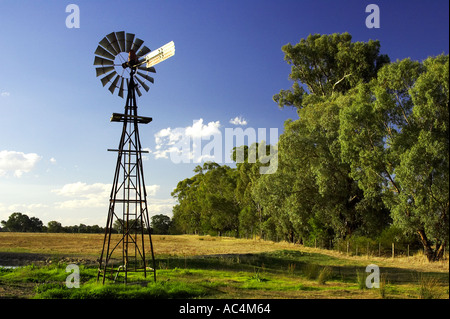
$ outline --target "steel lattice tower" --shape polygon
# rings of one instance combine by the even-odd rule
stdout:
[[[128,85],[127,101],[124,114],[112,113],[111,122],[123,122],[122,133],[118,149],[108,149],[118,153],[114,179],[110,197],[109,209],[106,226],[102,252],[100,257],[98,278],[103,276],[103,284],[109,273],[116,280],[121,271],[124,275],[124,282],[127,283],[127,272],[132,271],[143,271],[146,278],[148,269],[145,251],[145,235],[148,235],[153,264],[151,269],[156,282],[156,271],[147,205],[142,159],[142,153],[148,153],[142,150],[139,135],[138,124],[148,124],[152,119],[148,117],[137,116],[137,109],[135,92],[134,71],[132,69]],[[122,232],[116,241],[117,236],[111,235],[114,221],[119,222]],[[114,271],[113,254],[117,260],[117,251],[121,251],[121,265]]]

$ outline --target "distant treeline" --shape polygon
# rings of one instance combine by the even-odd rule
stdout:
[[[59,221],[51,221],[44,225],[42,221],[35,217],[29,217],[26,215],[19,212],[14,212],[9,217],[7,221],[1,221],[0,231],[5,232],[36,232],[59,233],[105,233],[105,228],[94,224],[93,226],[81,224],[72,226],[63,226]],[[169,234],[170,231],[171,221],[170,217],[160,214],[151,217],[151,221],[150,225],[152,234]],[[113,226],[112,233],[122,233],[122,226],[123,222],[116,220]]]
[[[234,149],[232,156],[236,163],[236,169],[210,162],[195,168],[195,175],[180,182],[171,195],[179,201],[173,210],[173,224],[180,233],[230,235],[244,237],[258,236],[262,238],[308,244],[321,242],[328,246],[357,237],[372,239],[392,237],[392,242],[405,241],[421,245],[430,262],[441,259],[449,237],[449,56],[444,54],[419,61],[408,59],[392,62],[387,55],[380,54],[380,41],[353,42],[350,34],[345,33],[328,35],[312,34],[295,45],[289,44],[282,47],[286,61],[292,68],[289,77],[294,83],[290,89],[281,91],[272,97],[280,108],[289,107],[296,109],[299,118],[286,120],[277,145],[278,156],[271,159],[277,170],[271,174],[261,174],[260,167],[267,166],[255,153],[273,154],[265,149],[256,144]],[[243,161],[235,161],[238,150],[242,155]]]

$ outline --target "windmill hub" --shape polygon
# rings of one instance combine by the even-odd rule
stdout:
[[[130,69],[135,69],[138,67],[138,63],[139,63],[138,59],[134,50],[130,50],[128,53],[128,61],[123,63],[122,62],[122,66],[125,70],[128,67],[132,68]]]

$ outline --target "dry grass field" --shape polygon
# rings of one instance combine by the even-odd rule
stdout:
[[[152,239],[154,247],[154,254],[162,256],[186,256],[220,254],[235,254],[254,253],[292,248],[293,246],[287,243],[276,243],[268,241],[257,241],[224,237],[199,236],[191,235],[167,236],[169,235],[153,235]],[[89,256],[96,256],[100,254],[104,238],[104,234],[76,234],[54,233],[12,233],[6,232],[0,234],[0,252],[18,252],[44,254],[63,254],[74,255],[79,254]],[[121,235],[112,235],[111,242],[117,242]],[[145,242],[146,246],[149,246],[148,238]]]
[[[347,256],[336,251],[307,247],[284,242],[276,242],[253,239],[239,239],[227,237],[220,237],[189,235],[152,235],[155,256],[160,259],[172,256],[184,257],[216,255],[253,254],[265,252],[272,252],[282,250],[291,250],[324,255],[332,257],[335,263],[343,265],[350,263],[356,265],[363,266],[374,263],[382,267],[391,267],[426,272],[449,272],[449,260],[433,263],[429,263],[423,255],[416,255],[411,257],[389,258],[383,258],[372,256]],[[13,233],[5,232],[0,234],[0,253],[26,253],[62,256],[77,256],[94,259],[100,256],[104,234],[76,234],[54,233]],[[113,235],[112,241],[117,241],[120,235]],[[146,240],[146,247],[150,246]]]

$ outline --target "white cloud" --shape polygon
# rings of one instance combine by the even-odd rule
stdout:
[[[234,119],[230,119],[229,123],[235,125],[243,125],[241,126],[247,125],[247,121],[243,118],[240,116],[235,117]]]
[[[210,122],[206,125],[203,124],[203,119],[199,119],[201,120],[194,121],[192,126],[188,126],[185,130],[185,134],[193,138],[204,137],[210,137],[211,135],[220,134],[219,128],[220,126],[220,122],[218,121],[214,122]]]
[[[215,121],[204,124],[202,119],[194,120],[192,126],[188,126],[184,128],[177,128],[173,129],[169,127],[161,130],[155,134],[155,141],[156,145],[154,153],[155,159],[162,158],[168,158],[168,155],[172,153],[184,156],[197,162],[206,159],[211,159],[215,156],[206,155],[204,154],[200,156],[198,149],[199,145],[195,143],[202,139],[207,139],[215,135],[220,135],[220,121]]]
[[[148,200],[148,210],[150,217],[155,215],[162,214],[172,217],[172,212],[173,208],[176,204],[176,200],[173,198],[169,198],[167,199],[152,199]]]
[[[52,164],[56,164],[56,159],[52,157],[50,160],[50,161]]]
[[[6,97],[10,96],[10,93],[6,91],[2,91],[4,92],[1,92],[0,96],[1,94],[1,97]]]
[[[75,208],[88,207],[106,207],[110,195],[111,189],[111,184],[95,183],[90,185],[82,182],[78,182],[76,183],[66,184],[61,188],[52,190],[52,192],[64,197],[70,197],[74,199],[72,199],[60,202],[55,203],[58,208],[71,209]]]
[[[88,184],[80,182],[66,184],[61,188],[52,190],[52,192],[64,197],[70,197],[71,199],[64,201],[56,202],[55,204],[57,208],[63,209],[86,208],[100,207],[107,208],[110,196],[112,185],[108,184],[100,183]],[[160,185],[147,185],[146,188],[148,196],[155,196],[156,192],[160,189]]]
[[[21,177],[23,173],[29,172],[34,168],[36,164],[42,157],[35,153],[27,153],[12,151],[2,150],[4,151],[0,151],[0,176],[5,175],[9,172],[13,172],[14,176]]]
[[[181,140],[185,133],[185,129],[179,128],[173,129],[169,128],[163,129],[158,132],[154,135],[155,139],[156,146],[154,151],[155,159],[162,158],[168,158],[167,154],[176,148],[168,146],[174,145]],[[169,148],[163,149],[164,146]]]
[[[90,185],[85,183],[79,182],[75,182],[77,183],[65,184],[62,188],[53,190],[51,191],[61,196],[70,197],[86,197],[90,195],[95,194],[106,192],[111,190],[111,184],[95,183]]]
[[[146,185],[146,189],[148,197],[149,196],[155,196],[157,191],[160,189],[160,185],[156,185],[157,184],[153,185]]]
[[[149,156],[144,154],[150,154],[152,153],[151,149],[147,147],[148,148],[144,148],[141,150],[149,152],[147,153],[143,153],[142,156],[143,161],[145,161],[149,160]]]
[[[44,208],[48,208],[49,206],[45,204],[37,203],[33,204],[13,204],[8,206],[7,209],[10,212],[23,212],[26,214],[30,214],[27,212],[38,210]]]

